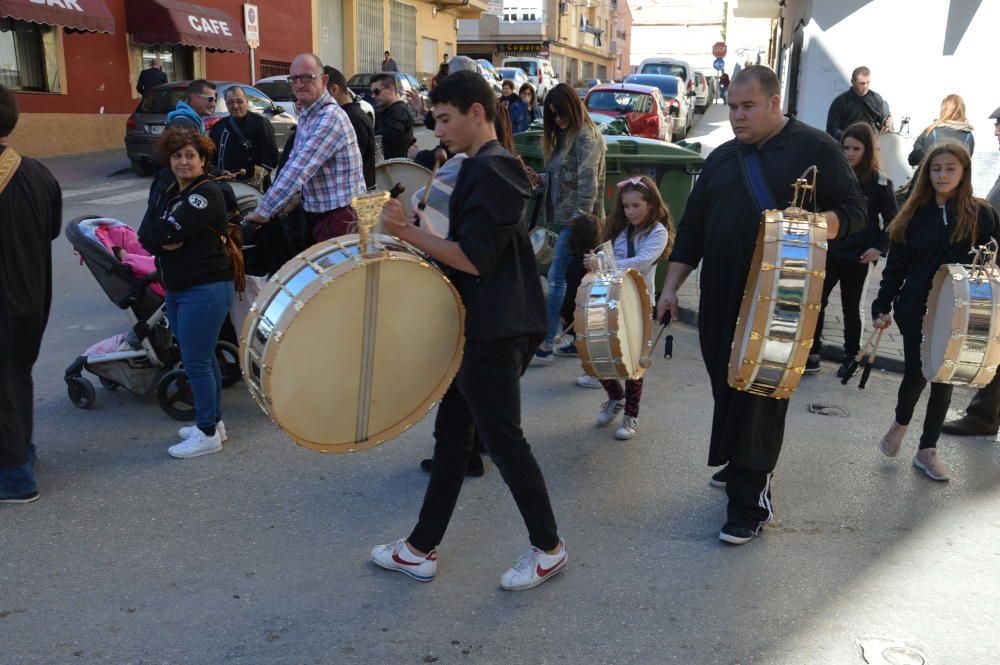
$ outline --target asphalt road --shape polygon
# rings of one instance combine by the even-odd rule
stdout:
[[[97,408],[85,412],[69,404],[62,378],[65,367],[89,345],[124,329],[125,321],[61,237],[55,244],[55,298],[41,358],[36,367],[36,432],[41,500],[26,506],[0,506],[0,663],[7,665],[82,663],[337,663],[680,663],[692,665],[862,664],[862,641],[872,663],[906,663],[904,645],[922,652],[931,664],[976,665],[1000,662],[1000,490],[1000,448],[991,440],[943,437],[940,450],[954,471],[951,483],[932,483],[909,464],[918,438],[912,432],[898,461],[879,457],[876,442],[891,419],[899,375],[878,373],[865,391],[839,385],[828,365],[823,375],[808,378],[792,400],[774,498],[779,522],[746,547],[725,546],[716,537],[724,518],[724,492],[709,487],[706,460],[711,397],[693,329],[676,325],[674,360],[658,360],[646,378],[638,438],[624,444],[593,424],[603,393],[572,386],[580,366],[574,358],[529,370],[522,383],[525,430],[546,476],[570,560],[564,573],[538,589],[514,594],[498,589],[498,577],[526,548],[526,533],[495,467],[468,482],[441,551],[437,580],[423,585],[368,563],[369,547],[404,536],[413,525],[426,480],[417,463],[430,452],[431,418],[376,450],[330,457],[297,447],[271,424],[239,383],[223,395],[230,440],[222,453],[182,462],[166,455],[176,426],[151,399],[98,389]],[[128,165],[121,152],[50,160],[66,192],[65,218],[96,213],[139,223],[148,180],[110,173]],[[878,660],[870,654],[889,645],[896,660]],[[955,406],[965,406],[970,391],[956,390]]]

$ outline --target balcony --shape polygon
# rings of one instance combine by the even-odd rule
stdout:
[[[425,0],[427,3],[436,7],[440,10],[452,10],[458,15],[459,19],[477,19],[486,12],[489,8],[487,0],[468,0],[464,2],[461,0]]]
[[[499,16],[484,14],[477,20],[464,19],[459,21],[458,39],[459,43],[488,43],[495,42],[528,43],[542,42],[547,39],[546,34],[546,23],[542,21],[525,21],[507,22],[501,21]]]

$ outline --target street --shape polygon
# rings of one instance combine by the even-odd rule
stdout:
[[[942,456],[953,469],[951,483],[934,483],[913,467],[926,391],[898,460],[881,457],[876,444],[891,421],[900,374],[875,371],[865,391],[840,385],[829,362],[821,375],[806,377],[790,404],[783,454],[775,476],[774,504],[778,521],[745,547],[726,546],[716,536],[725,518],[725,491],[708,486],[707,454],[712,399],[694,328],[676,324],[673,360],[657,359],[646,377],[639,435],[627,443],[593,424],[604,392],[575,387],[580,361],[561,357],[548,367],[530,367],[522,380],[524,429],[544,472],[570,560],[563,574],[540,588],[516,594],[500,590],[498,579],[528,545],[514,502],[491,463],[484,477],[469,479],[440,552],[437,578],[428,585],[379,569],[368,561],[370,547],[406,536],[415,521],[427,479],[418,462],[431,453],[433,414],[393,441],[362,453],[329,457],[297,446],[266,419],[240,382],[223,394],[229,440],[221,454],[180,461],[166,455],[181,423],[166,418],[154,399],[98,389],[97,405],[90,412],[75,408],[67,398],[63,370],[89,346],[126,328],[126,321],[61,236],[54,244],[54,303],[35,377],[35,440],[39,449],[39,502],[0,509],[0,664],[414,663],[677,663],[687,665],[918,663],[872,656],[873,643],[924,655],[928,664],[977,665],[1000,662],[1000,549],[1000,447],[994,440],[941,437]],[[127,173],[123,150],[45,160],[64,187],[64,223],[85,213],[116,217],[138,227],[150,181]],[[952,408],[964,408],[973,391],[956,388]],[[434,143],[424,129],[417,132],[423,148]]]

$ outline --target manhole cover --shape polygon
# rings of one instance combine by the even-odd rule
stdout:
[[[836,405],[814,404],[808,404],[807,408],[809,412],[818,415],[840,417],[849,417],[849,412],[842,407]]]

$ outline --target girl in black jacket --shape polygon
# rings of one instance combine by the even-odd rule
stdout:
[[[841,142],[845,155],[855,174],[867,200],[867,224],[865,230],[838,240],[830,240],[828,249],[821,310],[816,329],[813,346],[806,369],[809,374],[818,372],[823,324],[829,296],[835,286],[840,284],[844,330],[844,344],[842,364],[836,375],[842,378],[859,351],[862,324],[860,309],[863,293],[870,268],[888,248],[889,241],[884,229],[897,214],[898,208],[894,193],[893,183],[881,172],[877,140],[873,130],[868,123],[856,123],[845,129]]]
[[[972,197],[970,155],[959,144],[947,143],[930,150],[922,163],[914,192],[889,227],[890,251],[877,298],[872,306],[875,328],[885,329],[892,323],[888,312],[894,309],[896,322],[903,336],[905,368],[898,395],[895,419],[880,443],[881,452],[890,457],[897,456],[916,404],[925,385],[921,362],[922,322],[934,275],[942,265],[950,263],[968,264],[971,260],[970,250],[1000,236],[1000,223],[995,212],[985,201]],[[912,463],[934,480],[948,480],[951,472],[937,454],[936,445],[951,400],[952,385],[934,382],[931,387],[919,449]]]
[[[165,132],[156,149],[162,160],[168,161],[175,179],[155,197],[139,229],[139,239],[145,249],[155,256],[161,281],[167,292],[166,301],[168,321],[179,344],[184,365],[194,398],[196,425],[179,430],[182,441],[167,450],[175,458],[188,458],[220,451],[227,434],[221,419],[221,373],[215,354],[215,345],[234,297],[234,271],[226,243],[229,216],[222,189],[206,175],[206,165],[210,165],[215,147],[208,138],[196,132],[172,129]]]

